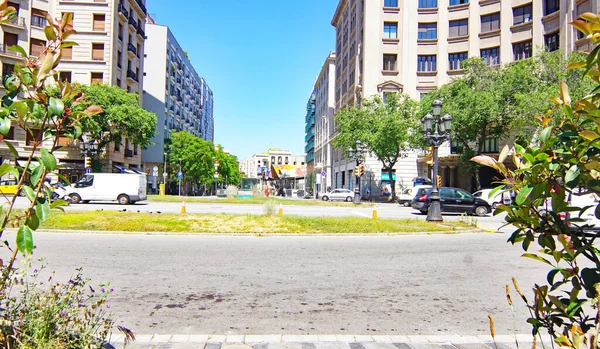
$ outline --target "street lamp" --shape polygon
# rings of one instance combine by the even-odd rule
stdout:
[[[358,167],[364,161],[363,154],[363,148],[361,143],[358,139],[356,142],[355,148],[351,148],[347,151],[350,157],[356,160],[356,166]],[[354,189],[354,197],[353,204],[360,204],[360,192],[361,194],[360,187],[361,185],[360,176],[356,176],[356,185]]]
[[[430,203],[427,216],[427,221],[434,221],[439,222],[444,221],[441,214],[440,197],[439,189],[437,186],[438,164],[438,147],[446,141],[450,139],[450,133],[452,125],[452,118],[447,112],[444,116],[440,117],[442,109],[442,101],[436,100],[432,103],[433,115],[429,113],[422,118],[422,129],[424,133],[424,137],[429,141],[433,148],[433,176],[432,180],[433,184],[433,188],[430,197]]]
[[[181,196],[181,181],[182,177],[181,164],[182,159],[180,157],[179,160],[179,168],[178,175],[179,185],[178,183],[179,189],[179,196]]]

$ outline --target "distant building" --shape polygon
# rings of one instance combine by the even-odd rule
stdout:
[[[173,131],[186,131],[196,136],[214,142],[213,98],[213,93],[204,79],[200,77],[190,61],[186,53],[179,44],[173,34],[167,26],[156,24],[150,16],[146,28],[148,46],[152,48],[152,52],[145,59],[144,100],[144,108],[156,114],[157,118],[156,136],[151,141],[155,144],[143,151],[142,158],[144,165],[147,169],[156,166],[161,168],[164,161],[165,143]]]
[[[263,172],[266,178],[272,170],[272,166],[285,165],[298,165],[302,166],[306,164],[304,155],[293,155],[290,151],[277,148],[270,148],[267,152],[253,155],[253,156],[247,159],[239,161],[239,170],[246,175],[246,178],[263,178]]]
[[[315,138],[314,132],[315,126],[315,117],[316,113],[315,104],[316,99],[315,92],[314,88],[310,95],[307,105],[307,110],[305,118],[305,149],[307,166],[309,171],[314,170],[314,160]]]

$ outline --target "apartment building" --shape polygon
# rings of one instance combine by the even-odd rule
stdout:
[[[82,84],[103,83],[117,86],[142,96],[142,78],[145,34],[144,30],[147,11],[145,7],[145,0],[100,0],[90,1],[68,0],[13,0],[8,4],[18,10],[15,20],[0,25],[0,33],[2,40],[0,47],[0,61],[3,75],[11,73],[15,65],[23,60],[18,53],[7,50],[11,45],[20,45],[32,56],[41,55],[46,42],[43,28],[47,25],[46,15],[50,14],[52,18],[59,19],[66,13],[73,13],[73,25],[77,33],[71,37],[79,46],[64,49],[62,60],[58,68],[62,79]],[[105,170],[110,171],[114,165],[123,167],[141,168],[141,151],[134,145],[125,139],[120,144],[112,145],[105,150],[104,158],[106,165]],[[78,144],[65,140],[63,145],[70,145],[72,149],[58,154],[58,159],[64,167],[63,174],[72,180],[83,174],[84,168],[83,159],[78,149]],[[19,148],[25,148],[31,141],[19,130],[13,130],[9,136]],[[4,159],[10,158],[8,150],[0,147],[0,155]]]
[[[396,92],[405,93],[418,100],[424,94],[462,74],[461,62],[470,57],[483,57],[489,65],[503,64],[531,57],[539,50],[561,50],[566,53],[575,50],[590,50],[589,44],[569,23],[585,12],[598,12],[600,0],[344,0],[340,0],[331,23],[336,29],[336,70],[335,97],[337,110],[370,96]],[[395,168],[397,177],[397,186],[410,185],[413,177],[427,174],[423,158],[414,152],[401,159]],[[354,165],[353,160],[344,159],[339,151],[334,151],[334,171],[338,177],[335,181],[336,186],[352,187],[351,169]],[[457,167],[450,163],[440,170],[449,185],[468,184],[456,182],[460,177]],[[367,163],[375,181],[380,186],[386,184],[386,174],[381,175],[381,165],[369,158]],[[451,157],[456,148],[449,145],[440,149],[441,158]],[[489,140],[491,152],[498,152],[499,140]]]
[[[314,167],[315,179],[317,191],[323,191],[333,186],[332,161],[332,148],[331,141],[333,134],[334,124],[335,96],[335,63],[336,57],[334,52],[331,52],[326,59],[314,84],[315,106],[314,149]]]
[[[182,48],[171,31],[167,26],[157,24],[150,16],[146,27],[147,43],[152,49],[152,53],[145,58],[144,99],[143,107],[147,110],[153,112],[157,115],[157,133],[153,140],[154,145],[143,151],[142,157],[145,169],[155,166],[162,167],[165,144],[172,131],[185,131],[209,141],[214,141],[213,98],[213,93],[204,79],[200,77]]]
[[[239,169],[241,173],[245,174],[244,178],[254,178],[261,179],[264,173],[266,178],[273,177],[269,174],[272,170],[272,166],[286,165],[303,166],[306,164],[305,159],[305,155],[294,155],[288,150],[283,150],[279,148],[272,148],[263,153],[255,154],[250,158],[239,161]]]
[[[315,153],[314,155],[315,145],[315,137],[314,132],[315,126],[316,104],[315,106],[316,98],[314,88],[310,95],[307,103],[305,121],[305,148],[307,167],[309,171],[314,170],[314,161]]]

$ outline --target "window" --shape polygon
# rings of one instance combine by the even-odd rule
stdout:
[[[559,32],[557,32],[552,34],[546,35],[544,36],[544,40],[546,49],[550,52],[555,51],[559,49]]]
[[[104,59],[104,44],[102,43],[96,43],[92,44],[92,60],[99,61],[105,60]]]
[[[36,27],[43,28],[45,27],[47,23],[46,16],[47,13],[45,11],[34,8],[32,10],[31,21],[31,25]]]
[[[445,188],[441,188],[440,191],[440,196],[445,199],[454,199],[455,197],[455,193],[453,189]]]
[[[4,63],[3,61],[2,66],[2,76],[4,76],[12,74],[14,71],[15,66],[12,64]]]
[[[120,51],[118,51],[117,56],[117,66],[118,68],[122,68],[122,52]]]
[[[93,185],[93,181],[94,177],[93,175],[86,175],[80,179],[75,185],[76,188],[81,188],[90,187]]]
[[[419,7],[420,9],[429,8],[436,8],[438,7],[437,0],[419,0]]]
[[[30,42],[30,55],[38,57],[42,55],[44,51],[46,42],[42,40],[34,39],[32,38]]]
[[[102,84],[103,82],[103,73],[101,72],[92,72],[91,75],[91,84]]]
[[[548,15],[558,11],[560,7],[559,6],[559,0],[544,0],[544,15]]]
[[[114,143],[114,150],[115,152],[119,152],[120,151],[120,147],[121,147],[120,141],[118,141]],[[129,91],[129,86],[128,89]]]
[[[386,71],[396,71],[397,54],[384,54],[383,57],[383,70]]]
[[[69,71],[61,71],[59,74],[59,79],[64,82],[71,82],[72,77],[72,73]]]
[[[468,0],[450,0],[450,6],[453,6],[463,4],[468,4]]]
[[[463,190],[458,189],[454,191],[457,199],[472,199],[473,197],[471,194]]]
[[[396,39],[397,37],[397,22],[385,22],[384,25],[384,38]]]
[[[500,48],[498,47],[491,47],[493,48],[481,49],[480,54],[481,58],[485,61],[487,65],[496,65],[500,64]]]
[[[418,39],[421,40],[437,39],[437,23],[419,23],[418,30]]]
[[[117,87],[121,87],[121,80],[117,78],[116,83]]]
[[[469,35],[468,34],[468,21],[467,19],[464,19],[460,20],[450,21],[449,26],[449,38],[465,36]]]
[[[530,3],[529,5],[521,6],[522,7],[513,8],[513,25],[516,25],[528,22],[530,22],[532,18],[532,6]]]
[[[65,60],[72,60],[73,54],[73,47],[64,47],[62,51],[62,59]]]
[[[384,0],[384,7],[398,7],[398,0]]]
[[[498,143],[498,139],[494,138],[490,138],[486,139],[484,144],[483,147],[483,153],[497,153],[499,150]]]
[[[453,53],[449,54],[449,70],[460,70],[462,62],[468,58],[468,52],[462,52],[458,53]]]
[[[118,36],[119,40],[123,41],[123,25],[121,24],[119,24],[118,29]]]
[[[103,14],[94,14],[93,17],[93,30],[96,31],[105,31],[105,15]]]
[[[418,71],[421,72],[433,72],[437,71],[436,62],[436,55],[419,55],[418,58]]]
[[[522,42],[513,44],[513,50],[514,60],[516,61],[529,58],[532,56],[532,42],[530,41],[526,41]]]
[[[482,16],[481,17],[481,32],[484,33],[492,31],[499,30],[500,28],[500,13],[496,13],[488,15]]]

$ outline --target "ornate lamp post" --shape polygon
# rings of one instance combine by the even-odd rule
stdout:
[[[350,157],[356,160],[356,166],[359,167],[364,160],[364,153],[363,155],[364,150],[359,140],[357,139],[355,148],[351,148],[347,151]],[[356,176],[356,184],[354,190],[354,197],[353,204],[360,204],[361,187],[361,180],[360,176]]]
[[[425,135],[425,138],[430,142],[433,147],[433,176],[432,180],[433,184],[433,188],[430,197],[431,201],[428,210],[427,221],[435,221],[439,222],[443,221],[441,212],[439,188],[437,186],[438,164],[438,147],[446,141],[450,139],[450,132],[452,125],[452,118],[447,112],[444,116],[440,117],[442,109],[442,101],[436,100],[432,103],[433,111],[433,115],[429,113],[422,118],[422,129]]]

